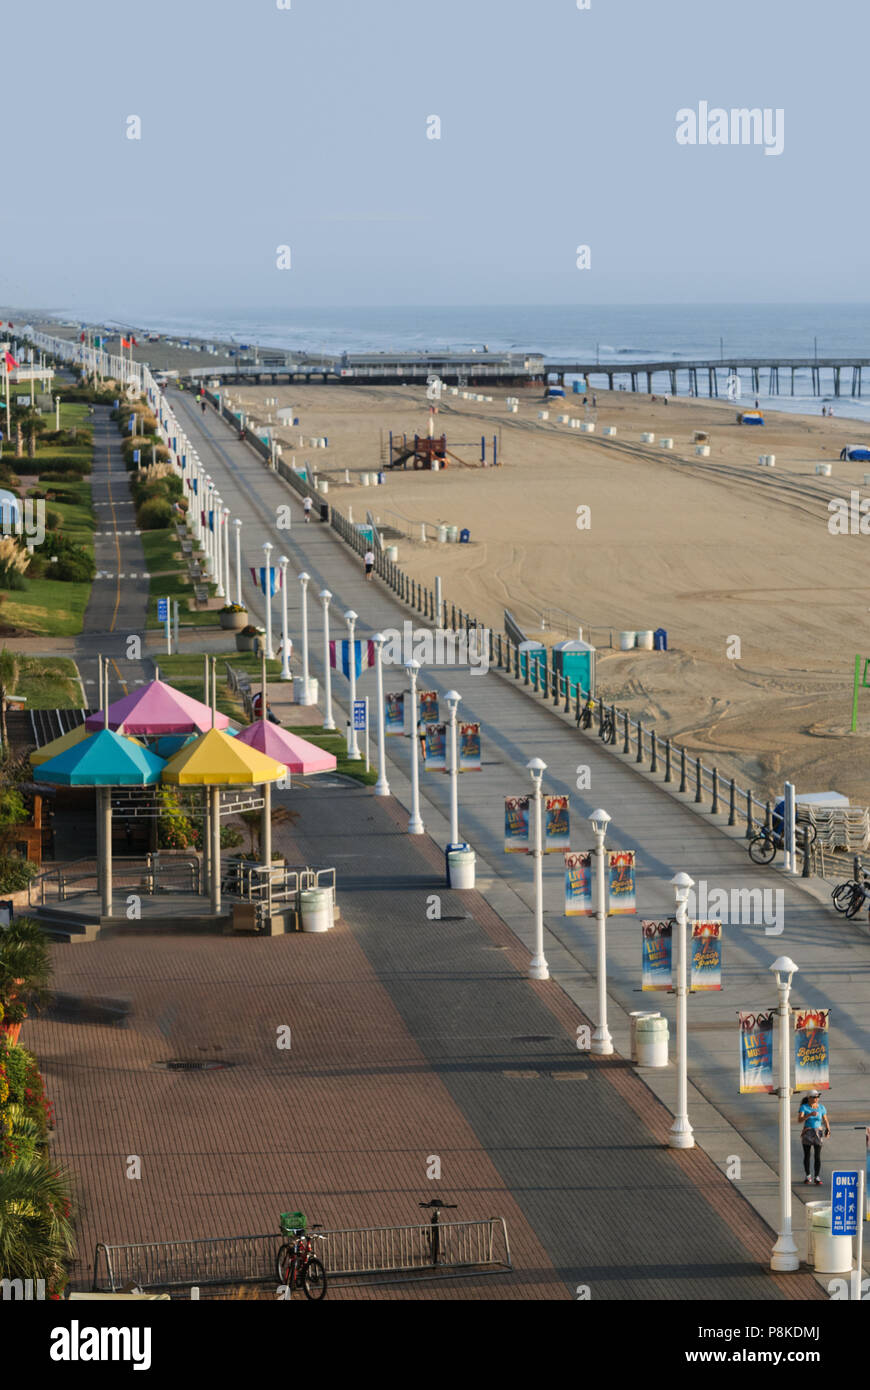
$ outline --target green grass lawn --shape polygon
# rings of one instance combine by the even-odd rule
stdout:
[[[96,525],[90,481],[83,479],[77,479],[63,484],[47,484],[44,489],[47,493],[51,493],[55,488],[63,494],[75,497],[75,501],[60,500],[49,497],[46,504],[48,508],[61,514],[63,518],[62,531],[68,538],[77,542],[93,557],[93,534]]]
[[[21,656],[20,661],[20,674],[13,693],[27,697],[27,709],[82,708],[82,696],[75,664],[72,660],[64,658],[43,659]]]
[[[189,578],[186,559],[182,558],[181,545],[174,527],[143,532],[141,537],[145,553],[148,571],[150,575],[148,613],[149,624],[157,625],[157,602],[159,598],[168,597],[180,603],[180,620],[183,624],[215,628],[218,622],[216,611],[196,608],[193,590],[193,581]],[[213,584],[206,584],[209,596],[213,596],[217,587]]]
[[[27,588],[21,591],[9,590],[0,592],[0,623],[15,626],[36,634],[61,636],[76,635],[82,632],[84,615],[91,591],[91,583],[59,582],[50,578],[26,580]]]

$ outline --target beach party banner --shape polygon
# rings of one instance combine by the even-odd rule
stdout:
[[[405,696],[403,691],[402,693],[392,694],[386,693],[385,698],[385,734],[394,736],[404,734],[404,702]]]
[[[795,1013],[795,1041],[794,1045],[795,1067],[795,1078],[794,1091],[799,1092],[811,1087],[821,1090],[830,1088],[829,1071],[829,1009],[814,1010],[798,1009]]]
[[[544,846],[544,853],[563,852],[569,848],[570,842],[569,800],[567,796],[554,796],[545,797]]]
[[[693,921],[692,926],[691,951],[691,988],[696,991],[717,991],[722,989],[722,923],[718,921]]]
[[[664,990],[672,989],[672,921],[642,921],[642,987],[643,991]]]
[[[439,720],[439,708],[437,692],[421,692],[419,699],[419,722],[426,724],[437,724]]]
[[[460,724],[459,771],[482,771],[481,758],[481,736],[479,723]]]
[[[427,724],[425,728],[425,767],[432,771],[446,769],[446,724]]]
[[[609,894],[608,915],[632,914],[636,912],[635,851],[612,851],[608,853],[609,873]]]
[[[773,1064],[773,1039],[774,1011],[757,1014],[739,1012],[740,1048],[740,1094],[774,1092]]]
[[[565,872],[565,915],[591,915],[595,912],[592,903],[592,855],[591,851],[581,852],[569,852],[564,854]]]
[[[529,853],[529,813],[530,799],[527,795],[518,797],[505,797],[505,853]]]

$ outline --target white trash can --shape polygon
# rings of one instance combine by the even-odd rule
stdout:
[[[832,1234],[832,1208],[830,1203],[811,1203],[807,1205],[808,1221],[808,1252],[816,1273],[829,1274],[842,1274],[852,1271],[852,1237]]]
[[[637,1055],[638,1065],[658,1068],[668,1066],[669,1027],[667,1019],[659,1016],[638,1019],[636,1023]]]
[[[662,1016],[654,1011],[635,1011],[630,1014],[630,1057],[632,1062],[638,1063],[637,1042],[637,1024],[642,1019],[658,1018]]]
[[[296,704],[303,705],[316,705],[318,702],[318,696],[319,692],[317,679],[309,676],[307,696],[304,687],[304,683],[302,679],[294,680],[294,700]]]
[[[385,547],[385,556],[388,561],[395,563],[398,561],[398,549],[397,545],[389,545]]]
[[[641,442],[645,444],[651,444],[655,442],[655,437],[654,433],[645,431],[641,433],[640,438]]]
[[[333,924],[333,917],[330,893],[322,889],[308,889],[301,891],[299,895],[301,923],[303,932],[321,933],[329,930]]]
[[[475,885],[475,872],[476,856],[474,851],[470,849],[450,851],[448,855],[448,866],[451,889],[473,889]]]

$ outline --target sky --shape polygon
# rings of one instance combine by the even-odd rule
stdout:
[[[41,0],[40,6],[6,6],[2,21],[5,193],[0,210],[0,302],[30,307],[99,308],[107,316],[288,306],[817,302],[866,300],[870,262],[864,97],[870,14],[863,0],[740,0],[716,5],[682,0],[555,0],[328,0],[272,0]],[[783,153],[768,156],[761,145],[677,144],[677,113],[700,104],[782,110]],[[577,247],[589,246],[589,269],[577,269]],[[290,269],[278,269],[278,247],[290,247]],[[131,116],[141,121],[141,139],[128,139]],[[441,121],[440,140],[427,138],[433,115]]]

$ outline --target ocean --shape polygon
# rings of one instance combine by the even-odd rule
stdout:
[[[552,360],[594,361],[618,367],[620,360],[718,358],[727,366],[728,355],[755,357],[829,357],[870,356],[870,304],[586,306],[359,307],[252,310],[177,311],[171,317],[151,316],[130,306],[132,322],[144,330],[207,340],[248,342],[285,349],[336,354],[342,351],[427,351],[482,349],[539,351]],[[816,414],[834,398],[830,371],[823,375],[823,396],[813,396],[809,372],[797,374],[794,397],[764,395],[767,382],[763,374],[760,403],[781,410]],[[862,400],[844,393],[834,405],[835,415],[870,420],[870,371]],[[754,402],[748,374],[743,374],[742,402]],[[851,390],[851,375],[843,374],[843,392]],[[60,317],[78,317],[69,311],[57,311]],[[660,392],[666,385],[660,377],[655,384]],[[788,373],[780,387],[789,390]],[[100,321],[97,309],[88,321]]]

